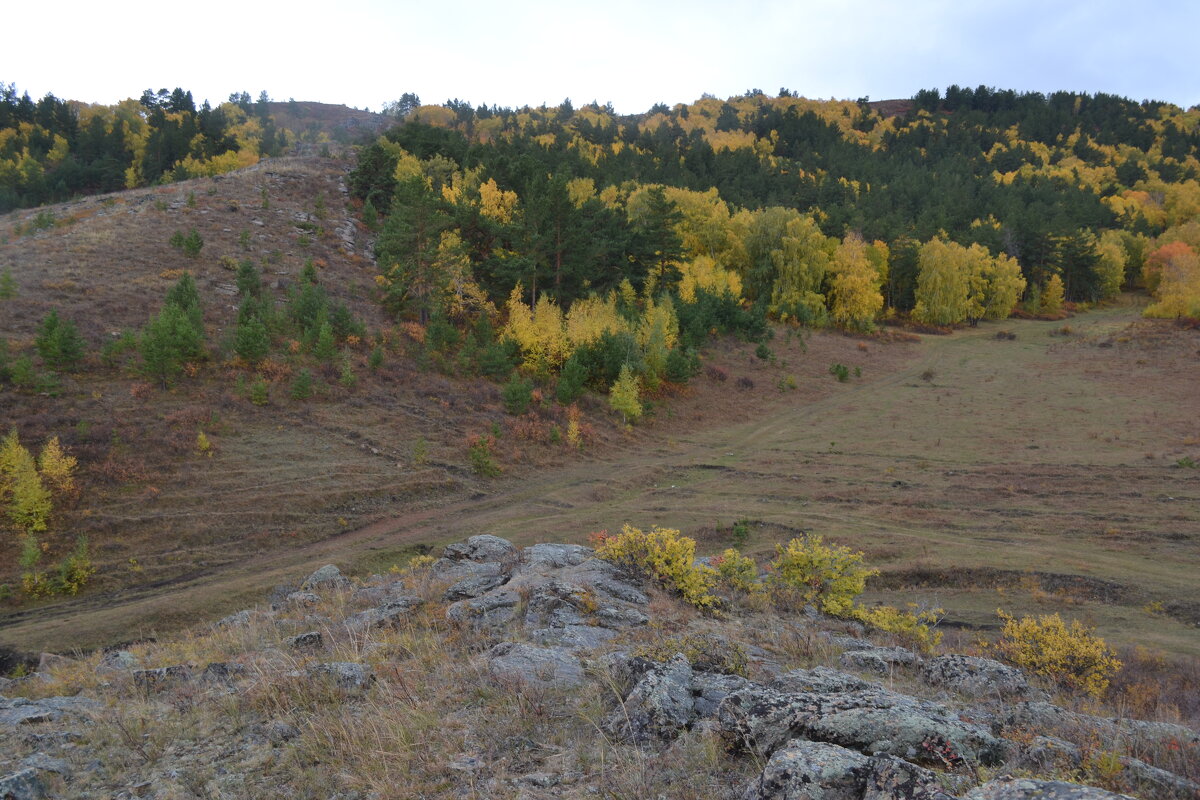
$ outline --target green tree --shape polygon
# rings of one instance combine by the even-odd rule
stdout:
[[[318,328],[315,343],[313,349],[314,356],[321,361],[328,362],[332,360],[335,354],[335,341],[332,327],[328,321],[322,321]]]
[[[258,297],[262,291],[261,275],[252,260],[244,259],[239,262],[236,277],[236,285],[240,294],[253,297]]]
[[[588,376],[587,368],[581,359],[572,356],[563,365],[556,387],[556,398],[561,405],[570,405],[582,395]]]
[[[70,320],[60,318],[56,310],[51,310],[43,320],[39,327],[38,334],[35,340],[35,345],[45,364],[53,369],[70,369],[79,363],[84,353],[84,343],[75,326]]]
[[[203,353],[203,338],[187,314],[179,305],[169,303],[142,329],[139,344],[145,374],[158,380],[163,386],[167,386],[179,375],[187,361],[201,357]]]
[[[16,284],[9,267],[5,267],[4,271],[0,275],[0,300],[8,300],[14,298],[17,293]]]
[[[441,232],[451,223],[442,203],[422,177],[414,177],[399,183],[396,188],[392,212],[388,217],[377,244],[377,259],[384,270],[386,304],[393,313],[415,313],[423,324],[433,311],[439,284],[436,268]]]
[[[237,325],[234,347],[236,354],[252,365],[256,364],[266,357],[270,349],[270,338],[267,328],[257,315],[253,315]]]

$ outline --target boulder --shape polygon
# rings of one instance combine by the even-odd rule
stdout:
[[[1095,787],[1060,781],[1047,781],[1003,776],[970,791],[966,796],[966,800],[1132,800],[1129,796],[1117,794]]]
[[[759,778],[747,786],[742,796],[744,800],[791,800],[796,797],[811,800],[952,800],[941,788],[934,773],[893,756],[868,756],[836,745],[803,740],[792,740],[773,754]]]
[[[524,548],[521,552],[521,563],[526,570],[540,570],[579,565],[593,556],[594,551],[590,548],[579,545],[567,544],[540,543]]]
[[[335,565],[330,564],[321,567],[309,575],[301,585],[300,590],[305,591],[311,591],[323,589],[342,589],[350,587],[350,582]]]
[[[797,669],[778,676],[769,684],[770,688],[786,693],[818,693],[827,694],[856,691],[871,689],[882,690],[883,686],[862,679],[857,676],[822,666],[809,669]]]
[[[75,660],[65,656],[47,652],[43,652],[40,656],[36,672],[47,674],[52,670],[60,668],[66,668],[77,662]]]
[[[579,659],[562,647],[542,647],[522,643],[504,642],[492,648],[486,655],[488,670],[493,677],[505,681],[512,681],[540,688],[568,688],[581,685],[585,677]]]
[[[694,671],[691,686],[696,717],[703,718],[715,717],[720,704],[729,694],[752,685],[749,680],[737,675]]]
[[[507,540],[491,535],[478,535],[470,537],[465,541],[452,544],[445,548],[442,557],[453,561],[466,560],[476,562],[508,562],[515,561],[517,556],[517,550],[513,544]]]
[[[918,664],[920,659],[913,651],[899,647],[872,647],[868,648],[849,650],[842,653],[839,660],[845,666],[874,672],[883,675],[891,674],[898,667],[909,667]]]
[[[533,629],[530,633],[531,638],[539,644],[560,646],[565,647],[573,651],[582,651],[593,650],[603,646],[616,637],[617,633],[610,629],[588,625],[567,625],[563,627],[550,627]]]
[[[398,626],[401,621],[409,616],[413,610],[422,605],[424,601],[420,598],[415,596],[401,596],[393,599],[376,608],[367,609],[347,617],[343,623],[346,629],[352,633],[359,633],[373,629]]]
[[[285,644],[292,649],[317,649],[323,646],[323,637],[320,631],[310,631],[290,637],[285,640]]]
[[[974,698],[1024,698],[1029,694],[1030,688],[1026,677],[1022,671],[994,660],[957,654],[948,654],[930,660],[921,671],[921,678],[931,686],[942,686]]]
[[[501,574],[493,575],[475,575],[464,578],[447,589],[443,595],[443,600],[457,600],[477,597],[487,593],[501,586],[508,580],[508,576]]]
[[[7,800],[40,800],[46,796],[46,790],[38,776],[37,771],[31,768],[25,768],[0,777],[0,798]]]
[[[520,601],[520,596],[514,591],[507,589],[501,589],[480,597],[456,602],[448,607],[446,612],[447,620],[461,624],[467,624],[477,627],[497,627],[505,625],[517,617],[516,607]]]
[[[612,712],[605,722],[606,729],[627,740],[642,744],[658,739],[672,739],[692,723],[696,715],[692,691],[693,670],[686,657],[681,654],[677,654],[665,663],[656,665],[643,675],[623,703]]]
[[[306,675],[312,680],[325,680],[331,682],[336,687],[344,690],[357,691],[366,690],[375,679],[372,668],[368,665],[352,662],[327,662],[308,666]]]
[[[186,665],[174,665],[153,669],[137,670],[132,673],[134,685],[146,691],[158,690],[189,681],[192,676],[191,668]]]
[[[287,605],[295,607],[311,607],[317,605],[320,601],[320,596],[311,591],[298,591],[288,594],[285,600]]]
[[[89,698],[75,696],[73,697],[51,697],[34,700],[23,698],[0,698],[0,726],[15,726],[21,724],[27,724],[58,721],[69,714],[86,718],[87,713],[100,708],[101,704],[97,701]]]
[[[104,653],[95,670],[98,675],[127,672],[137,668],[140,664],[139,659],[127,650],[112,650]]]

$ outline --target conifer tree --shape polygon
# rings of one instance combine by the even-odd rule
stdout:
[[[84,351],[84,343],[75,326],[70,320],[60,318],[56,310],[51,310],[41,323],[35,343],[36,348],[47,366],[56,369],[71,369],[82,359]]]

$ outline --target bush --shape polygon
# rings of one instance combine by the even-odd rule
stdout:
[[[678,653],[684,655],[694,669],[749,677],[747,653],[740,645],[709,634],[690,634],[677,638],[668,638],[635,648],[630,655],[658,662],[667,662]]]
[[[269,390],[269,386],[266,380],[259,378],[250,386],[249,393],[249,398],[252,403],[257,406],[266,406],[270,401]]]
[[[70,320],[60,318],[56,310],[51,310],[40,324],[35,343],[36,348],[47,366],[54,369],[70,369],[79,363],[84,353],[84,343],[75,326]]]
[[[521,415],[528,411],[532,398],[533,385],[531,381],[515,375],[502,387],[502,399],[506,412],[515,416]]]
[[[290,387],[290,396],[296,400],[304,400],[310,398],[314,392],[313,377],[311,371],[307,368],[302,368],[295,376]]]
[[[1049,678],[1065,688],[1099,698],[1107,689],[1111,677],[1120,669],[1121,665],[1105,641],[1077,620],[1073,620],[1069,627],[1058,614],[1044,615],[1037,619],[1027,616],[1019,620],[999,610],[998,614],[1004,622],[1000,637],[995,647],[1001,657],[1024,670]]]
[[[618,536],[601,536],[596,551],[597,556],[654,580],[667,589],[702,611],[716,610],[719,600],[710,593],[717,579],[717,572],[711,568],[695,565],[695,540],[682,536],[678,530],[654,527],[647,533],[626,524]]]
[[[202,238],[196,229],[192,228],[186,236],[177,230],[171,237],[169,242],[172,247],[182,250],[188,257],[194,258],[198,257],[203,246],[203,242]]]
[[[638,380],[626,365],[622,367],[619,377],[613,384],[610,390],[609,401],[610,406],[622,415],[623,421],[632,422],[640,418],[644,412],[639,396],[640,392]]]
[[[700,370],[699,358],[694,351],[675,348],[669,352],[666,361],[665,378],[672,383],[685,383]]]
[[[876,629],[897,635],[907,644],[918,648],[927,653],[931,652],[942,639],[942,633],[933,629],[944,614],[944,609],[933,609],[917,612],[900,610],[890,606],[882,605],[870,608],[856,607],[853,613],[854,618]]]
[[[742,554],[734,548],[729,548],[712,560],[712,565],[717,571],[720,582],[731,589],[748,593],[761,592],[763,588],[758,579],[758,568],[753,559]]]
[[[855,553],[842,546],[824,544],[821,535],[806,535],[789,541],[786,546],[777,545],[777,555],[770,565],[769,586],[778,598],[799,604],[813,604],[826,614],[845,617],[853,616],[855,599],[864,591],[866,579],[879,573],[862,565],[862,552]]]
[[[485,376],[495,380],[507,379],[519,361],[519,344],[509,339],[489,344],[482,349],[479,359],[480,372]]]
[[[556,400],[563,405],[569,405],[573,403],[582,395],[587,377],[587,369],[581,360],[573,356],[566,361],[562,369],[556,387]]]
[[[840,382],[846,382],[849,376],[849,369],[844,365],[840,363],[833,363],[829,369],[829,373],[835,377]]]
[[[492,436],[485,434],[470,437],[468,441],[469,457],[473,471],[481,477],[494,477],[499,475],[501,471],[494,458],[493,451],[495,441]]]

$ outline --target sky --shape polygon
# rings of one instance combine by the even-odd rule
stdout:
[[[490,0],[431,0],[262,3],[212,0],[202,3],[60,1],[46,9],[22,2],[4,12],[6,29],[27,35],[6,36],[0,59],[0,79],[37,99],[50,91],[60,98],[110,104],[152,89],[181,87],[216,105],[234,92],[268,93],[272,99],[318,101],[376,110],[408,91],[435,105],[452,98],[503,106],[611,103],[619,113],[639,113],[658,103],[692,102],[705,93],[725,98],[757,88],[774,95],[782,87],[811,99],[907,98],[923,88],[985,85],[1027,91],[1073,90],[1169,101],[1186,108],[1200,103],[1200,65],[1195,44],[1200,25],[1200,3],[1195,0],[1091,1],[1021,0],[746,0],[742,2],[623,0]]]

